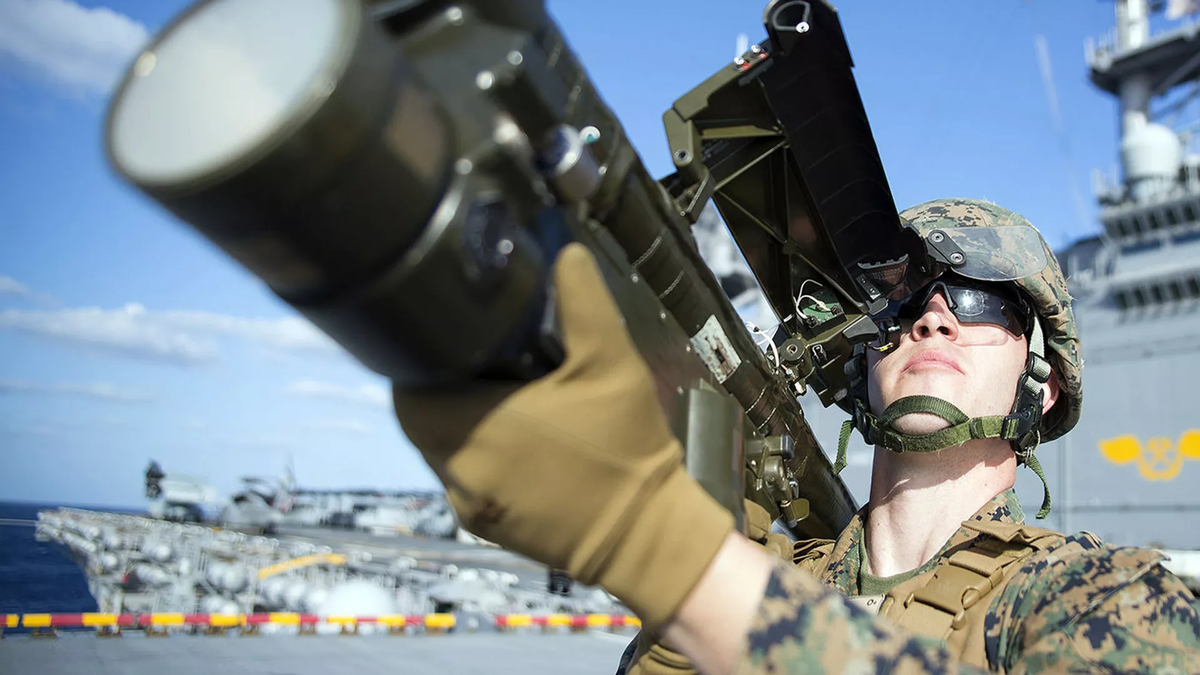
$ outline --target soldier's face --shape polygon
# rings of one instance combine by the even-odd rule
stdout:
[[[872,412],[878,415],[892,403],[905,396],[926,395],[949,401],[970,417],[1009,414],[1013,403],[1018,379],[1025,366],[1028,350],[1026,338],[998,325],[960,323],[951,310],[944,295],[939,292],[931,297],[919,317],[903,323],[899,345],[883,354],[868,350],[868,386]],[[901,418],[893,426],[903,433],[920,434],[932,432],[948,426],[943,419],[930,414],[914,413]]]

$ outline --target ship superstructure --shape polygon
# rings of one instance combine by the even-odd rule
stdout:
[[[1085,397],[1082,418],[1076,430],[1059,442],[1062,462],[1056,506],[1063,530],[1089,529],[1112,543],[1200,550],[1200,529],[1193,524],[1200,513],[1200,403],[1195,387],[1200,378],[1200,151],[1200,111],[1200,26],[1183,3],[1171,2],[1166,19],[1184,19],[1156,33],[1151,32],[1152,6],[1144,0],[1116,0],[1116,28],[1099,40],[1088,43],[1086,51],[1092,84],[1115,97],[1119,109],[1120,175],[1096,174],[1095,188],[1103,231],[1058,253],[1070,283],[1083,346]],[[1174,556],[1181,561],[1189,557],[1182,550]]]

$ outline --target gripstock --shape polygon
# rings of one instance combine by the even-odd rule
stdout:
[[[668,112],[667,126],[679,172],[660,183],[648,174],[613,113],[604,103],[540,1],[205,0],[178,17],[137,57],[113,98],[107,121],[107,153],[116,172],[238,261],[367,367],[410,388],[481,378],[533,379],[561,360],[547,275],[557,250],[571,239],[588,245],[600,263],[635,342],[655,376],[662,403],[684,445],[689,472],[736,515],[748,495],[800,536],[834,536],[856,508],[810,431],[796,396],[812,383],[827,406],[853,380],[844,368],[852,347],[875,335],[865,312],[884,295],[906,258],[900,245],[887,250],[861,244],[900,228],[878,163],[804,161],[804,147],[820,153],[803,121],[778,108],[793,54],[850,73],[837,16],[822,3],[773,2],[767,9],[768,41],[713,77]],[[761,352],[697,250],[689,225],[712,196],[784,324],[779,362]],[[871,153],[875,148],[853,81],[812,95],[852,98],[823,105],[858,111]],[[708,114],[752,120],[753,134],[715,130]],[[854,197],[833,208],[830,196],[839,184]],[[750,175],[758,175],[760,200],[746,199]],[[741,149],[723,153],[722,134]],[[805,294],[820,300],[811,306],[792,299]],[[806,52],[799,44],[810,37],[818,46]]]

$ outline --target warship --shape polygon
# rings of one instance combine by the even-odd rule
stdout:
[[[441,496],[363,491],[296,492],[297,510],[277,511],[280,500],[262,498],[274,516],[265,519],[261,510],[229,518],[228,507],[220,511],[221,524],[191,518],[199,509],[176,509],[174,518],[67,508],[40,511],[34,523],[4,522],[0,526],[33,525],[35,538],[56,544],[78,565],[97,604],[98,612],[0,614],[0,672],[158,673],[166,664],[181,672],[209,672],[216,662],[243,672],[321,673],[334,666],[375,671],[400,664],[423,671],[514,673],[538,669],[585,673],[598,663],[614,664],[641,623],[605,590],[572,582],[560,573],[462,532],[456,524],[448,531],[425,533],[411,524],[441,520],[448,507]],[[303,639],[302,636],[357,636],[355,640]],[[408,513],[398,521],[387,513]],[[452,646],[433,638],[446,635]]]
[[[153,518],[66,509],[40,513],[35,536],[58,543],[78,563],[101,610],[97,615],[29,615],[0,617],[9,634],[0,650],[0,666],[34,667],[43,672],[128,672],[177,663],[175,655],[307,672],[349,659],[345,641],[298,641],[282,650],[275,641],[177,639],[113,642],[64,638],[56,651],[14,635],[12,629],[48,633],[59,627],[86,627],[102,634],[174,632],[255,635],[456,633],[454,647],[424,640],[376,641],[369,658],[353,648],[362,668],[397,662],[467,672],[484,660],[490,671],[528,668],[537,657],[560,673],[593,657],[612,664],[638,624],[612,597],[598,589],[558,584],[546,568],[462,534],[439,495],[293,491],[269,494],[248,482],[245,502],[267,507],[266,520],[226,515],[223,528],[204,521],[199,504],[212,495],[184,480],[173,487],[195,495],[163,503]],[[1194,423],[1197,401],[1189,386],[1200,373],[1200,124],[1200,24],[1195,19],[1196,3],[1115,0],[1115,29],[1085,46],[1088,74],[1095,87],[1115,97],[1119,111],[1119,175],[1096,174],[1094,189],[1100,208],[1100,230],[1057,252],[1069,279],[1084,349],[1087,402],[1076,430],[1040,450],[1056,492],[1052,525],[1063,531],[1087,530],[1114,544],[1158,547],[1171,559],[1165,564],[1200,591],[1200,427]],[[774,317],[720,219],[710,206],[695,227],[697,244],[750,329],[767,347]],[[830,448],[842,418],[810,395],[803,400],[815,433]],[[1151,13],[1165,10],[1169,26],[1152,34]],[[414,525],[427,510],[433,524],[422,530]],[[560,634],[584,631],[595,639]]]
[[[100,612],[88,622],[98,627],[120,628],[123,621],[149,621],[159,627],[190,624],[212,626],[215,616],[236,617],[290,613],[298,617],[258,621],[256,631],[290,623],[316,629],[333,625],[310,617],[352,617],[332,624],[372,627],[456,627],[462,619],[472,629],[503,615],[530,614],[569,626],[564,616],[590,616],[592,624],[637,624],[612,596],[600,589],[564,582],[558,573],[473,536],[460,527],[443,495],[418,492],[297,490],[291,468],[276,482],[254,477],[242,479],[247,487],[228,499],[217,499],[213,488],[193,476],[167,474],[153,461],[146,473],[147,516],[63,508],[38,512],[34,536],[40,541],[57,543],[85,574]],[[25,615],[21,628],[60,628],[83,619],[30,619]],[[155,615],[193,617],[174,621],[158,619]],[[240,617],[234,624],[244,628],[247,620]],[[365,623],[353,617],[376,617]]]
[[[1061,529],[1091,531],[1116,544],[1148,546],[1168,550],[1173,568],[1195,587],[1200,576],[1200,529],[1195,526],[1200,509],[1200,427],[1195,424],[1198,401],[1192,388],[1200,366],[1200,218],[1200,111],[1200,25],[1195,20],[1196,3],[1172,2],[1165,8],[1168,20],[1184,19],[1169,29],[1151,35],[1150,11],[1163,5],[1140,0],[1122,0],[1116,3],[1116,28],[1109,35],[1086,46],[1090,80],[1099,89],[1117,98],[1119,110],[1121,177],[1096,173],[1094,187],[1100,207],[1101,231],[1058,252],[1068,277],[1083,346],[1087,397],[1077,429],[1059,441]]]

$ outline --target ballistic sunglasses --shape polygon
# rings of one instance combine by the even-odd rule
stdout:
[[[946,300],[950,310],[961,324],[990,324],[1005,329],[1015,336],[1028,336],[1035,320],[1033,309],[1028,302],[1013,289],[1004,284],[975,280],[954,276],[930,283],[903,300],[890,302],[875,318],[899,327],[904,332],[925,313],[928,302],[936,293],[941,292]]]

